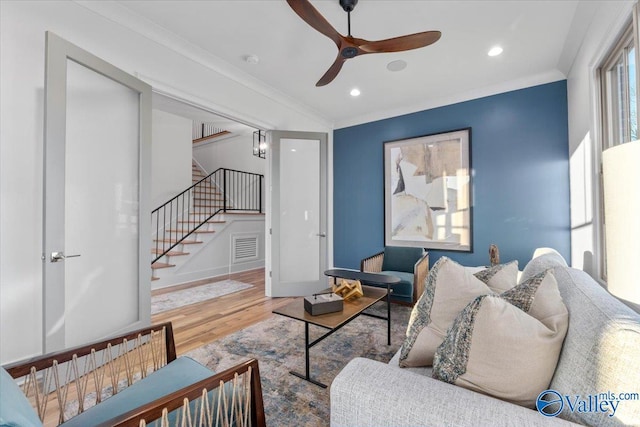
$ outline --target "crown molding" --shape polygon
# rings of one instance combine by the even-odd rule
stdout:
[[[404,115],[463,102],[503,93],[549,83],[566,79],[566,76],[558,70],[554,70],[542,73],[465,92],[448,96],[426,100],[416,104],[385,110],[363,115],[350,119],[334,123],[334,129],[344,128]]]
[[[124,27],[181,55],[261,95],[266,97],[279,104],[300,113],[326,127],[333,128],[333,122],[308,106],[300,102],[232,65],[204,49],[199,47],[174,33],[129,9],[118,1],[108,1],[72,0],[77,4],[89,10],[114,23]]]

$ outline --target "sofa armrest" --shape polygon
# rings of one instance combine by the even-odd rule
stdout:
[[[348,426],[440,426],[473,426],[486,425],[510,427],[515,425],[520,426],[561,425],[565,426],[576,425],[558,418],[547,418],[536,411],[522,407],[418,374],[396,368],[380,362],[362,358],[356,358],[348,363],[334,380],[330,389],[331,409],[331,427]]]
[[[414,289],[413,302],[416,303],[421,296],[424,291],[425,281],[429,271],[429,254],[427,251],[416,263],[414,267]]]

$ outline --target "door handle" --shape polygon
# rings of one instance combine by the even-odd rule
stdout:
[[[50,256],[50,261],[53,262],[58,262],[67,258],[79,257],[81,256],[80,254],[70,255],[66,255],[65,256],[63,252],[52,252]]]
[[[320,237],[326,237],[326,233],[317,233],[316,235]]]

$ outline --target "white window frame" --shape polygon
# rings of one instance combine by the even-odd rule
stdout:
[[[596,199],[598,215],[596,235],[597,263],[597,270],[598,278],[605,286],[607,281],[606,268],[605,227],[604,204],[602,164],[602,152],[608,148],[620,144],[615,138],[610,118],[613,114],[609,88],[609,74],[605,74],[604,70],[610,70],[622,53],[626,66],[627,56],[623,54],[630,45],[635,46],[636,114],[636,122],[639,126],[636,137],[640,139],[640,24],[640,9],[637,3],[633,7],[632,17],[623,27],[622,33],[600,62],[596,69],[597,105],[598,142],[596,143],[597,151],[595,158],[597,165],[597,178],[596,182],[597,190]],[[624,142],[630,142],[630,133],[628,129],[624,138]],[[625,105],[629,104],[629,92],[625,90]]]

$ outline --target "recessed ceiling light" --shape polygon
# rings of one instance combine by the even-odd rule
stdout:
[[[387,64],[387,69],[390,71],[395,72],[400,71],[406,68],[407,64],[406,61],[402,60],[394,60],[396,61],[392,61]]]
[[[253,54],[248,54],[250,55],[245,55],[244,58],[245,62],[254,65],[259,63],[259,58],[258,56]]]
[[[359,89],[358,88],[354,88],[350,91],[350,95],[353,97],[356,97],[360,95],[361,93]]]
[[[492,57],[500,55],[503,51],[503,48],[499,46],[494,46],[489,50],[488,55]]]

